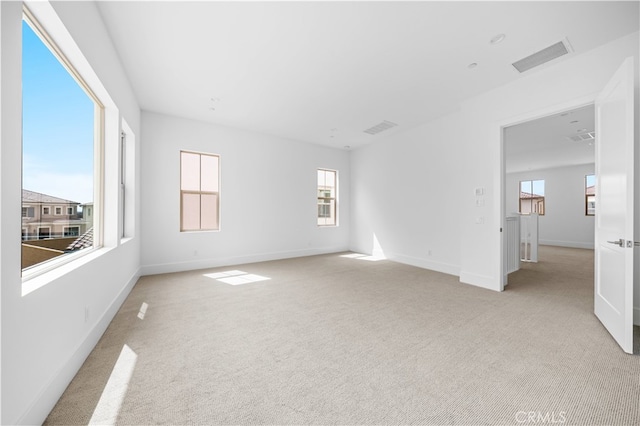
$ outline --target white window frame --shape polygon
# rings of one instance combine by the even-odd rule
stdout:
[[[43,206],[42,209],[42,214],[45,215],[50,215],[51,208],[49,207],[51,206]]]
[[[518,188],[518,197],[519,203],[518,208],[519,208],[518,212],[522,214],[522,206],[523,200],[529,201],[531,209],[530,213],[523,213],[525,214],[536,213],[540,215],[540,216],[544,216],[546,212],[546,195],[542,195],[539,197],[533,197],[533,188],[534,182],[543,182],[544,190],[546,193],[546,183],[545,179],[529,179],[525,180],[519,181]],[[522,183],[530,183],[531,192],[532,198],[522,198]],[[533,208],[534,204],[534,200],[540,200],[541,198],[542,205],[542,212],[539,211],[540,202],[536,201],[535,203],[536,209]]]
[[[325,168],[318,168],[316,171],[316,177],[318,172],[333,173],[334,177],[334,185],[333,189],[334,193],[334,197],[320,197],[320,187],[319,182],[316,182],[317,208],[316,211],[316,222],[318,227],[337,227],[339,224],[339,181],[338,183],[339,175],[337,170]],[[320,206],[328,206],[331,211],[331,201],[334,201],[334,212],[333,223],[327,223],[323,224],[317,223],[320,218],[326,219],[326,217],[321,217],[319,209]],[[321,203],[321,200],[329,200],[329,203]],[[331,218],[331,214],[329,213],[329,218]]]
[[[221,227],[221,198],[220,194],[221,190],[221,156],[218,154],[184,150],[180,150],[180,232],[201,232],[220,231]],[[216,157],[217,159],[218,168],[217,172],[218,184],[217,191],[206,191],[182,190],[182,155],[184,154],[194,154],[202,156]],[[202,220],[200,220],[201,225],[199,229],[185,229],[184,224],[184,214],[183,197],[185,194],[210,195],[215,195],[217,198],[217,228],[202,228]],[[200,182],[202,178],[202,173],[200,173]]]
[[[74,215],[74,207],[68,207],[66,208],[67,212],[66,214],[69,215]]]
[[[26,285],[31,280],[89,254],[103,246],[103,220],[102,205],[105,155],[104,150],[104,143],[106,123],[105,105],[63,52],[47,32],[42,24],[34,15],[27,6],[23,4],[23,19],[49,49],[94,103],[94,126],[93,155],[94,198],[93,202],[95,206],[93,220],[94,234],[93,238],[94,246],[80,251],[43,262],[22,270],[23,295],[27,294],[50,281],[44,277]],[[30,4],[29,7],[38,8],[38,16],[44,18],[48,23],[50,19],[57,35],[62,37],[65,41],[65,47],[71,51],[76,59],[81,62],[86,60],[76,45],[66,42],[70,36],[66,30],[56,24],[57,17],[51,6],[43,2]],[[107,93],[99,79],[89,68],[83,65],[82,69],[89,73],[90,80],[100,93],[108,97]]]

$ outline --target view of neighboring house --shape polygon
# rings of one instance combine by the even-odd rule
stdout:
[[[593,185],[588,187],[587,186],[585,196],[586,194],[586,215],[595,215],[595,186]]]
[[[75,250],[88,247],[85,242],[92,239],[93,213],[93,203],[82,204],[77,202],[23,189],[22,194],[22,269]],[[81,244],[76,240],[82,240]]]
[[[524,192],[521,191],[520,196],[520,213],[523,214],[537,213],[544,216],[544,196],[539,194]]]

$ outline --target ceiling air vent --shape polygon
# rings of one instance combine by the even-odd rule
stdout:
[[[567,40],[564,40],[556,43],[531,55],[513,63],[512,65],[521,73],[522,73],[552,60],[569,53],[571,51],[570,46]]]
[[[395,123],[384,120],[380,123],[368,129],[364,130],[365,133],[372,135],[374,135],[387,130],[396,126],[398,125]]]
[[[595,132],[586,132],[576,135],[566,137],[572,141],[578,142],[591,140],[595,139]]]

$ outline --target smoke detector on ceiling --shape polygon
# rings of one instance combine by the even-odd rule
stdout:
[[[374,135],[387,130],[396,126],[398,124],[385,120],[380,123],[368,129],[364,130],[365,133],[372,135]]]
[[[543,49],[512,64],[518,72],[522,73],[574,51],[566,38],[565,39]]]

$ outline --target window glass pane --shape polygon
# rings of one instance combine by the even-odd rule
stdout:
[[[323,170],[318,170],[317,173],[318,181],[317,179],[319,188],[320,187],[324,187],[325,185],[325,173],[327,173]]]
[[[205,155],[201,155],[201,191],[208,192],[218,192],[218,164],[219,160],[217,156]]]
[[[189,191],[200,191],[200,155],[186,152],[181,152],[181,189]]]
[[[585,209],[586,215],[591,216],[595,215],[595,175],[586,175],[585,178],[585,193],[586,205]]]
[[[335,187],[335,172],[329,171],[325,171],[325,186],[333,188]]]
[[[544,184],[544,180],[537,180],[532,182],[533,191],[533,194],[540,196],[544,196],[545,194]]]
[[[337,210],[336,207],[337,206],[336,197],[337,171],[318,169],[318,185],[317,189],[318,205],[317,222],[319,226],[332,225],[336,225]]]
[[[182,230],[196,230],[200,229],[200,194],[182,193]]]
[[[96,118],[101,116],[100,106],[79,81],[68,70],[69,64],[64,66],[24,15],[22,26],[22,204],[27,214],[23,216],[21,227],[24,240],[45,239],[57,239],[86,234],[93,226],[93,219],[82,215],[82,206],[93,204],[96,156],[100,154],[94,150],[96,130],[101,125]],[[92,237],[80,245],[68,245],[60,241],[53,241],[38,245],[37,249],[22,246],[22,268],[28,268],[43,261],[43,252],[55,249],[65,254],[94,246]],[[47,207],[41,208],[44,203]]]
[[[201,229],[208,230],[218,230],[218,196],[214,194],[201,194]]]

